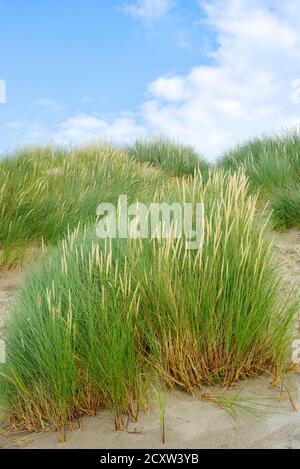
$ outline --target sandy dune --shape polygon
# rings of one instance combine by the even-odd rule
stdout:
[[[300,407],[300,368],[287,375],[284,389],[279,402],[279,390],[269,387],[270,379],[263,377],[241,383],[234,389],[226,392],[227,398],[234,397],[239,392],[239,397],[247,397],[247,404],[257,412],[258,416],[242,410],[238,411],[235,416],[231,416],[227,411],[207,401],[178,392],[168,394],[166,416],[167,442],[164,447],[160,441],[159,416],[157,405],[154,401],[150,412],[141,414],[138,422],[129,422],[128,431],[116,433],[113,428],[112,417],[110,411],[100,411],[96,417],[82,419],[81,428],[68,432],[66,444],[59,443],[57,435],[51,432],[0,437],[0,446],[10,446],[17,442],[22,444],[27,448],[183,448],[300,448],[300,412],[294,412],[294,406]],[[287,280],[300,290],[300,231],[291,231],[287,233],[277,234],[275,238],[276,251],[282,263],[282,269]],[[2,325],[9,311],[8,304],[13,297],[13,289],[19,285],[22,272],[12,271],[0,277],[0,319]],[[224,391],[218,389],[206,389],[211,393],[219,393]]]

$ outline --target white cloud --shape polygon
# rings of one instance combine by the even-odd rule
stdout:
[[[279,129],[284,125],[297,123],[300,109],[292,100],[293,89],[292,83],[300,77],[300,2],[272,0],[214,0],[204,4],[206,15],[206,22],[215,32],[218,45],[211,57],[212,64],[208,66],[199,65],[185,75],[159,78],[149,85],[151,98],[142,105],[142,111],[148,127],[154,132],[160,132],[193,144],[202,152],[211,157],[219,154],[227,147],[256,134]]]
[[[52,129],[46,126],[40,120],[28,121],[9,121],[5,123],[7,141],[11,148],[18,144],[29,144],[50,143],[66,145],[74,145],[96,140],[113,141],[119,143],[127,143],[131,142],[137,137],[146,135],[146,129],[137,123],[132,114],[128,113],[123,113],[111,120],[105,120],[86,113],[79,113],[65,120],[52,125]]]
[[[62,104],[52,99],[48,98],[42,98],[34,103],[35,105],[46,110],[47,111],[54,112],[59,111],[65,108],[66,107]]]
[[[174,0],[139,0],[133,4],[125,4],[125,10],[133,16],[137,18],[140,18],[148,20],[152,20],[157,19],[163,16],[171,9]]]
[[[145,134],[146,132],[144,128],[136,123],[134,118],[129,114],[119,116],[110,122],[88,114],[78,114],[61,123],[53,135],[53,140],[58,143],[64,144],[75,143],[81,143],[97,139],[112,140],[123,143],[131,141],[137,136]]]
[[[171,101],[179,101],[185,98],[187,90],[186,90],[184,78],[179,76],[173,76],[171,80],[167,78],[162,77],[153,82],[149,86],[149,92],[159,98]]]
[[[8,145],[13,148],[15,145],[20,144],[43,142],[50,141],[51,137],[51,134],[48,128],[45,127],[39,120],[35,119],[36,120],[11,120],[5,123],[3,127],[5,128],[5,133]]]

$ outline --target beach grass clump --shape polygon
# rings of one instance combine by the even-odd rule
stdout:
[[[127,194],[129,200],[143,197],[144,192],[154,193],[162,178],[154,171],[150,175],[146,174],[143,167],[130,159],[122,152],[106,144],[93,144],[78,148],[32,147],[21,149],[13,155],[0,160],[0,266],[9,265],[21,259],[28,247],[39,246],[43,242],[47,244],[55,244],[66,235],[68,228],[74,229],[79,222],[87,223],[94,218],[98,204],[103,201],[115,203],[119,194]]]
[[[219,163],[222,168],[232,172],[242,168],[249,179],[251,189],[260,191],[263,195],[268,196],[279,188],[286,188],[292,185],[300,182],[300,135],[299,130],[295,130],[282,133],[283,134],[276,136],[266,136],[259,138],[255,138],[226,153]]]
[[[209,167],[209,165],[195,150],[192,146],[181,144],[166,138],[160,137],[147,138],[137,140],[133,145],[130,145],[125,148],[126,153],[132,158],[141,163],[148,163],[159,168],[173,176],[178,176],[193,175],[196,171],[200,171],[203,177],[207,176]]]
[[[38,429],[53,425],[60,430],[83,414],[94,414],[99,407],[112,408],[116,430],[122,428],[124,413],[136,417],[138,409],[147,403],[153,376],[158,376],[168,387],[177,387],[193,394],[204,384],[232,385],[237,380],[267,372],[277,378],[284,371],[291,342],[293,322],[297,304],[282,288],[281,281],[271,250],[272,244],[265,227],[256,213],[256,196],[250,196],[246,177],[241,172],[231,175],[218,171],[210,174],[206,185],[199,175],[190,180],[173,179],[156,193],[156,201],[205,203],[204,246],[188,250],[186,237],[175,238],[172,228],[167,239],[97,239],[94,226],[73,232],[38,265],[30,273],[21,291],[7,330],[7,362],[1,367],[0,386],[2,410],[7,421],[16,428]]]
[[[274,229],[279,230],[286,230],[295,227],[300,228],[300,185],[298,186],[292,186],[289,188],[279,190],[275,192],[272,198],[271,197],[270,205],[272,209],[272,220]]]
[[[22,290],[7,331],[7,362],[1,367],[1,408],[4,402],[8,422],[16,429],[27,429],[31,431],[44,428],[50,423],[61,432],[65,425],[75,423],[82,414],[94,415],[100,406],[113,409],[116,430],[122,427],[122,415],[130,410],[133,414],[144,394],[142,390],[144,383],[141,358],[135,334],[139,299],[136,288],[132,284],[130,274],[123,265],[122,275],[113,264],[111,250],[107,245],[100,246],[84,233],[79,234],[78,229],[46,258],[31,272]]]
[[[267,370],[275,376],[281,374],[286,362],[292,323],[296,308],[289,297],[283,296],[281,281],[277,271],[277,265],[271,254],[271,240],[267,234],[266,224],[256,213],[257,196],[249,196],[248,184],[243,174],[227,175],[216,171],[204,186],[200,180],[189,186],[182,182],[177,194],[178,200],[184,193],[184,200],[194,202],[201,195],[205,209],[205,236],[203,249],[187,251],[184,240],[169,240],[156,246],[148,245],[142,247],[138,257],[140,261],[134,269],[142,287],[141,312],[144,316],[143,331],[147,340],[147,359],[169,385],[174,385],[193,393],[203,384],[221,384],[227,386],[242,378],[255,375]],[[171,200],[177,200],[173,191]]]

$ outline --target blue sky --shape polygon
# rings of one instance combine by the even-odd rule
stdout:
[[[56,141],[60,143],[74,143],[102,137],[123,141],[131,140],[136,136],[161,133],[192,144],[211,157],[237,141],[259,132],[275,130],[298,122],[298,107],[291,101],[292,85],[300,76],[294,61],[299,59],[299,2],[292,0],[285,2],[262,0],[214,0],[206,2],[193,0],[0,0],[0,78],[6,82],[6,103],[0,105],[0,150],[5,151],[20,143]]]

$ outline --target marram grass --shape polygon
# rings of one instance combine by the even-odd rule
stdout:
[[[300,185],[296,186],[291,185],[289,188],[284,189],[280,189],[274,193],[273,197],[271,198],[270,205],[272,209],[272,221],[274,229],[279,230],[286,230],[295,227],[300,228]]]
[[[135,419],[139,408],[147,405],[153,376],[159,376],[166,385],[194,393],[204,384],[220,384],[229,386],[240,379],[267,371],[277,378],[285,370],[292,336],[293,320],[297,305],[283,290],[265,227],[255,213],[256,197],[248,195],[247,180],[241,172],[230,176],[218,171],[210,175],[205,186],[198,175],[193,181],[173,180],[156,194],[158,199],[193,202],[203,201],[205,206],[205,239],[203,249],[187,251],[184,239],[150,240],[98,240],[93,227],[77,229],[30,272],[21,292],[7,331],[7,362],[1,369],[0,390],[5,418],[13,427],[34,430],[53,425],[60,430],[83,414],[94,414],[99,407],[112,408],[116,429],[122,428],[124,414],[130,413]]]
[[[135,201],[138,195],[141,199],[151,197],[163,180],[158,171],[146,172],[144,167],[133,161],[122,152],[106,144],[94,144],[72,149],[49,147],[30,147],[22,149],[12,156],[0,160],[0,268],[21,260],[28,247],[38,247],[43,243],[47,245],[54,245],[66,236],[68,229],[74,229],[79,222],[87,223],[94,218],[98,204],[103,201],[116,204],[119,194],[127,194],[129,199]]]
[[[295,227],[299,227],[299,198],[300,176],[300,131],[297,129],[293,131],[285,132],[278,136],[267,136],[260,138],[256,138],[248,142],[225,154],[223,158],[219,161],[219,166],[225,170],[231,172],[237,171],[243,169],[249,180],[250,189],[254,193],[259,191],[261,201],[271,200],[270,206],[273,210],[271,217],[274,228],[280,230]]]
[[[243,169],[249,180],[250,188],[255,191],[258,190],[263,194],[268,196],[280,188],[286,188],[293,184],[300,183],[300,129],[292,131],[285,132],[277,136],[267,136],[260,138],[255,138],[231,151],[227,152],[219,162],[219,164],[224,170],[233,171]]]
[[[150,139],[142,139],[138,140],[132,145],[127,146],[125,150],[128,156],[141,163],[147,163],[155,167],[158,167],[167,173],[173,176],[181,176],[194,175],[195,171],[200,171],[204,178],[207,176],[209,168],[209,164],[196,152],[192,146],[182,144],[160,137],[154,137]]]

